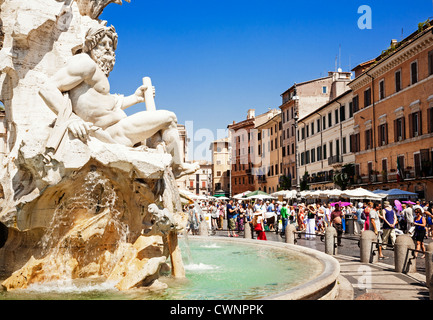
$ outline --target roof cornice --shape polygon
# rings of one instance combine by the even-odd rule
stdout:
[[[371,67],[355,79],[348,84],[354,92],[372,82],[371,76],[376,79],[379,78],[387,72],[415,56],[426,48],[433,46],[433,29],[429,29],[417,38],[405,45],[400,48]]]

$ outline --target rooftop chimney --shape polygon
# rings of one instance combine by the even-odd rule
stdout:
[[[247,119],[250,119],[255,118],[255,109],[249,109],[247,115]]]

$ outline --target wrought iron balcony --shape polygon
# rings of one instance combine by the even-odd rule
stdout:
[[[341,164],[343,161],[343,157],[340,155],[335,155],[328,158],[328,164],[329,166],[337,164]]]

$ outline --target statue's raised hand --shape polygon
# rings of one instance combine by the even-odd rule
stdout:
[[[138,103],[146,102],[145,101],[145,92],[148,90],[152,90],[153,97],[155,97],[155,95],[156,91],[154,86],[149,87],[146,85],[141,85],[136,91],[134,95],[136,96]]]

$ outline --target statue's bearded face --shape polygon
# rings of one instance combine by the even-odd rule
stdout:
[[[105,35],[93,49],[91,50],[90,55],[92,58],[98,65],[107,77],[113,69],[115,62],[115,53],[113,41],[108,35]]]

